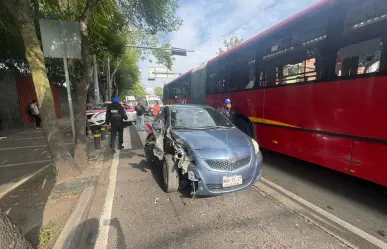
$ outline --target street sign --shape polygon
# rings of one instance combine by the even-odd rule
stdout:
[[[58,58],[81,58],[81,47],[80,26],[79,22],[74,22],[58,20],[39,19],[40,28],[42,40],[43,50],[45,57]]]
[[[63,58],[66,83],[66,88],[68,97],[70,117],[72,129],[73,137],[73,142],[75,142],[75,129],[73,108],[68,67],[68,58],[74,58],[81,59],[81,47],[80,26],[79,22],[74,22],[58,20],[40,19],[39,20],[42,41],[44,56],[54,58]]]
[[[175,48],[172,47],[172,55],[183,56],[187,56],[187,50],[186,50]]]
[[[180,74],[176,73],[175,73],[166,68],[160,67],[150,67],[148,71],[148,79],[149,81],[153,81],[157,78],[174,78],[178,76]]]

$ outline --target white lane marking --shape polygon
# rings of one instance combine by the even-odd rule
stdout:
[[[0,199],[2,198],[10,192],[12,191],[29,180],[34,177],[41,172],[47,168],[53,165],[50,164],[48,164],[33,173],[23,178],[11,186],[11,187],[0,193]]]
[[[104,207],[100,219],[99,224],[99,228],[98,237],[94,249],[105,249],[107,248],[109,232],[110,228],[110,222],[112,213],[112,209],[114,198],[116,182],[119,160],[120,151],[117,151],[113,157],[112,164],[110,172],[109,183],[106,196],[105,201]],[[129,149],[132,148],[129,129],[124,129],[124,147],[128,146]]]
[[[44,138],[43,136],[39,136],[39,137],[23,138],[8,138],[0,141],[3,142],[13,141],[24,140],[39,139],[44,139]]]
[[[120,151],[117,151],[114,155],[110,172],[109,183],[108,187],[104,206],[103,211],[100,218],[99,224],[99,228],[98,237],[95,245],[95,249],[106,249],[107,247],[108,237],[109,233],[111,216],[115,190],[116,184],[117,170],[119,162],[119,157]]]
[[[48,145],[43,144],[45,145],[38,145],[28,146],[16,147],[4,148],[0,148],[0,151],[9,150],[19,149],[32,148],[41,147],[45,147]]]
[[[386,243],[356,227],[334,215],[328,212],[309,202],[295,194],[278,185],[263,177],[262,176],[261,181],[269,186],[303,205],[319,214],[337,224],[343,227],[362,238],[375,245],[383,249],[387,249],[387,243]]]
[[[38,161],[33,161],[20,163],[12,164],[4,165],[0,165],[0,168],[4,168],[8,167],[19,166],[30,164],[45,163],[53,161],[51,160],[42,160]]]
[[[30,131],[25,131],[14,133],[16,134],[20,134],[31,133],[35,133],[39,132],[42,133],[42,130],[28,130]]]

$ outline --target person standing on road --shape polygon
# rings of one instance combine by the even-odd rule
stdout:
[[[123,106],[119,103],[119,99],[118,97],[114,97],[111,104],[108,105],[106,113],[106,125],[111,124],[111,143],[110,145],[113,150],[115,149],[115,143],[117,134],[118,132],[119,138],[119,144],[118,149],[122,149],[124,148],[123,143],[123,137],[124,121],[122,120],[126,120],[129,118],[128,117]]]
[[[156,103],[153,108],[153,114],[155,118],[159,113],[160,111],[160,106],[157,100]]]
[[[136,127],[138,131],[144,131],[144,118],[145,108],[141,102],[139,101],[136,106],[135,109],[137,116]]]
[[[233,123],[234,123],[234,119],[235,113],[232,109],[232,107],[231,103],[232,103],[230,99],[225,99],[224,103],[224,107],[220,110],[221,115],[222,114]]]
[[[36,129],[40,129],[41,125],[40,111],[38,105],[37,100],[33,100],[29,107],[31,115],[35,120],[36,128]]]

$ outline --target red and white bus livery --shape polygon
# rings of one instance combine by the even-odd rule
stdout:
[[[262,147],[387,186],[387,144],[387,32],[387,5],[385,0],[323,0],[281,23],[248,40],[237,47],[220,55],[182,75],[164,87],[164,103],[183,103],[207,104],[217,108],[222,106],[224,99],[230,98],[237,113],[236,125],[245,132],[256,139]]]

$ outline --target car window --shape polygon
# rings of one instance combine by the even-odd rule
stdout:
[[[90,109],[93,110],[103,110],[107,109],[107,105],[105,104],[99,104],[94,106]]]
[[[208,129],[220,127],[226,128],[230,128],[234,127],[230,121],[224,117],[224,116],[214,109],[209,107],[191,107],[187,108],[181,107],[171,107],[171,122],[172,128],[193,129]]]

